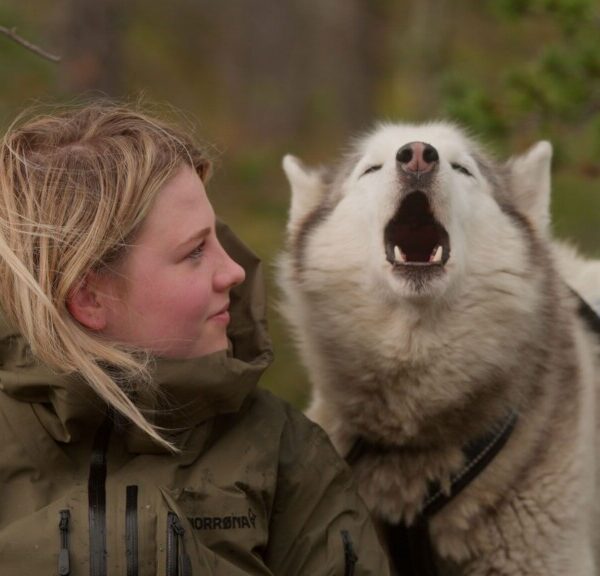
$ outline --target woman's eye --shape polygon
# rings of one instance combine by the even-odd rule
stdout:
[[[382,168],[382,165],[375,165],[368,167],[361,175],[361,177],[367,174],[375,172]]]
[[[451,167],[456,171],[468,176],[472,177],[473,175],[466,167],[461,164],[457,163],[451,163]]]
[[[203,241],[202,243],[198,245],[188,254],[188,258],[193,259],[191,260],[199,259],[203,254],[205,246],[205,242]]]

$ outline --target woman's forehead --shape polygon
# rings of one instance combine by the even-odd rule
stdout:
[[[205,227],[214,225],[214,213],[202,181],[194,170],[186,166],[179,171],[158,193],[154,203],[141,228],[139,238],[142,242],[145,238],[155,237],[161,241],[178,243]]]

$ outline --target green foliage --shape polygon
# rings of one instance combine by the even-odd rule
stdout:
[[[492,83],[483,86],[478,78],[470,80],[447,77],[444,87],[447,112],[493,139],[503,138],[506,132],[534,128],[540,134],[551,137],[562,133],[565,126],[573,130],[589,130],[597,134],[600,111],[598,100],[600,93],[600,52],[598,48],[598,26],[600,22],[600,4],[595,0],[489,0],[484,4],[490,14],[516,27],[534,19],[545,25],[547,32],[541,37],[534,53],[527,60],[504,67]],[[597,135],[594,139],[594,154],[600,152]]]
[[[565,33],[572,33],[580,28],[582,22],[592,18],[597,10],[596,0],[487,0],[490,9],[501,15],[512,18],[523,16],[548,15],[552,16]]]
[[[491,95],[480,82],[470,82],[460,76],[449,74],[444,78],[445,104],[445,113],[451,117],[457,119],[466,126],[472,127],[479,133],[497,140],[505,136],[507,129],[506,122],[499,110],[498,104]]]

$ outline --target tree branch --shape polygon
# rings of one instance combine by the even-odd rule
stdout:
[[[16,33],[16,28],[10,29],[0,25],[0,33],[7,36],[17,43],[21,45],[40,56],[53,62],[57,62],[62,61],[60,57],[50,53],[24,39]]]

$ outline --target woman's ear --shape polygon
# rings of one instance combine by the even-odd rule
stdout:
[[[101,290],[98,275],[93,272],[89,272],[83,280],[82,280],[72,289],[67,298],[66,305],[69,312],[74,319],[87,328],[93,331],[101,331],[106,327],[107,321],[107,314],[106,303]]]

